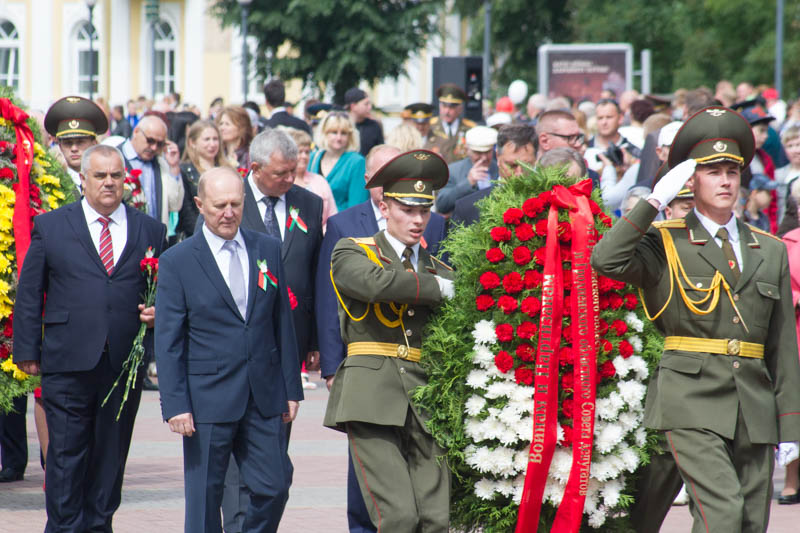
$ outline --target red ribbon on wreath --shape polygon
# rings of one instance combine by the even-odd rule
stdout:
[[[29,115],[13,104],[9,98],[0,98],[0,116],[12,122],[15,128],[16,140],[15,151],[18,180],[13,186],[15,197],[15,203],[13,219],[13,227],[17,261],[18,273],[22,271],[23,262],[31,241],[32,215],[30,205],[30,174],[34,157],[34,136],[26,121]]]
[[[560,346],[564,291],[563,273],[558,235],[558,213],[560,208],[569,209],[572,234],[572,290],[570,294],[574,320],[572,326],[575,349],[573,431],[573,463],[563,499],[558,509],[551,532],[577,532],[580,527],[590,470],[593,439],[595,396],[596,349],[598,342],[598,315],[597,280],[589,262],[596,237],[594,222],[589,203],[592,185],[590,180],[584,180],[568,188],[558,185],[553,188],[547,222],[547,234],[538,346],[534,386],[533,435],[516,529],[516,533],[527,533],[538,529],[543,494],[557,439],[558,387],[558,351]]]

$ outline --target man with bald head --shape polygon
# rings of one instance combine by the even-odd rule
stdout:
[[[228,459],[233,452],[243,480],[251,495],[243,526],[243,531],[276,532],[288,497],[293,468],[287,453],[285,424],[293,420],[303,397],[296,340],[279,240],[265,234],[240,228],[245,196],[244,183],[236,172],[228,168],[214,168],[201,175],[195,202],[204,219],[202,229],[161,256],[156,301],[156,329],[155,344],[163,417],[172,431],[183,437],[185,490],[185,532],[221,533],[222,529],[219,511]]]
[[[330,388],[337,369],[345,357],[345,347],[342,339],[337,315],[338,305],[330,277],[331,259],[333,248],[340,239],[350,237],[369,237],[386,228],[386,220],[378,206],[383,198],[382,187],[369,188],[370,200],[344,210],[328,219],[326,233],[321,245],[316,273],[315,311],[317,319],[317,333],[320,355],[321,373]],[[348,523],[350,532],[370,532],[375,530],[367,512],[353,467],[352,461],[348,461]],[[395,147],[383,144],[373,147],[367,155],[365,182],[369,181],[383,166],[402,152]],[[445,219],[433,211],[420,243],[434,256],[438,251],[440,242],[445,236]]]

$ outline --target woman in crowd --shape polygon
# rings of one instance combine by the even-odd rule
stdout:
[[[324,177],[330,185],[337,207],[340,211],[366,201],[370,196],[364,185],[365,159],[359,152],[359,137],[354,125],[346,112],[332,112],[322,119],[315,133],[318,150],[312,154],[308,170]]]
[[[307,169],[310,158],[312,139],[305,131],[293,128],[286,128],[286,132],[292,137],[298,148],[298,161],[295,173],[295,184],[301,187],[305,188],[321,197],[323,201],[322,222],[324,234],[327,219],[338,212],[331,188],[327,181],[321,175],[308,171]]]
[[[253,137],[252,128],[249,116],[244,108],[239,106],[227,106],[220,112],[216,120],[220,135],[221,142],[223,146],[223,155],[230,165],[236,168],[249,168],[250,164],[249,153],[249,147]]]
[[[185,192],[176,232],[187,237],[193,234],[198,216],[198,210],[194,202],[194,198],[197,194],[197,185],[200,175],[211,168],[222,166],[230,166],[220,150],[220,132],[215,123],[210,120],[202,120],[194,123],[188,131],[186,147],[180,167]]]
[[[786,165],[775,170],[775,180],[780,184],[777,190],[778,194],[778,200],[779,216],[782,220],[782,215],[785,211],[786,199],[793,184],[800,175],[800,124],[783,129],[781,136],[781,141],[785,150],[789,163]]]

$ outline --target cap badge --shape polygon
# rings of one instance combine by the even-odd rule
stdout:
[[[712,147],[715,151],[719,153],[723,152],[728,149],[727,148],[727,144],[720,141],[717,141]]]
[[[414,190],[419,193],[423,192],[425,189],[425,185],[423,181],[422,180],[418,180],[414,185]]]
[[[69,122],[69,127],[73,129],[77,129],[80,124],[78,120],[74,120],[74,119]]]
[[[726,110],[722,109],[714,108],[710,109],[707,109],[706,112],[712,116],[715,117],[719,117],[726,113]]]
[[[69,103],[76,103],[80,101],[80,98],[78,97],[67,97],[66,100]]]
[[[424,161],[430,158],[431,157],[430,154],[424,153],[415,153],[414,156],[417,160]]]

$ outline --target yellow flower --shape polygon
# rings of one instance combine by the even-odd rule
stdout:
[[[13,371],[13,378],[19,381],[23,381],[28,378],[28,375],[24,372],[20,370],[16,367]]]
[[[53,196],[51,196],[47,198],[48,204],[51,209],[55,209],[59,207],[58,203]]]
[[[16,366],[13,362],[11,358],[10,357],[1,363],[0,364],[0,369],[5,372],[13,372],[13,371]]]

